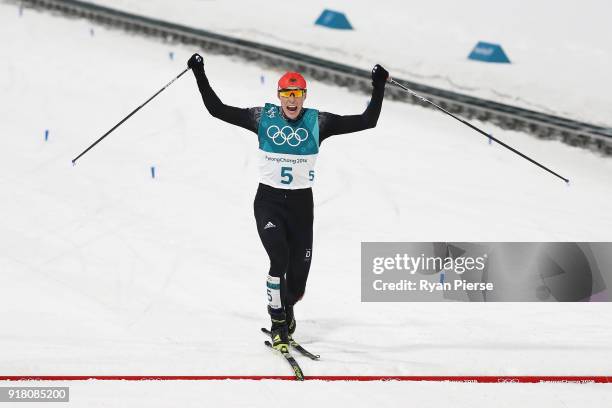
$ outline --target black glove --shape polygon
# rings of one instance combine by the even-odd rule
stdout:
[[[191,56],[187,63],[187,66],[194,71],[202,71],[204,70],[203,57],[196,53]]]
[[[373,85],[384,84],[387,80],[389,76],[389,72],[384,68],[380,65],[378,64],[373,67],[372,71],[372,75]]]

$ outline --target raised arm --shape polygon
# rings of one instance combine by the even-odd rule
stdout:
[[[195,54],[188,60],[188,65],[194,73],[204,104],[207,109],[212,116],[231,124],[244,128],[253,132],[257,133],[259,117],[261,108],[240,108],[224,104],[211,87],[204,70],[203,58],[199,54]]]
[[[372,71],[373,87],[372,96],[369,104],[365,111],[359,115],[338,115],[326,112],[320,112],[319,117],[319,135],[320,143],[328,137],[335,135],[355,132],[375,127],[377,123],[381,110],[384,94],[385,84],[389,74],[382,66],[376,65]]]

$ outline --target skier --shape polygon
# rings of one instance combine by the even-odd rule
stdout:
[[[239,108],[223,104],[210,85],[205,73],[203,59],[199,54],[194,54],[188,61],[188,66],[193,72],[205,106],[211,115],[228,123],[250,130],[258,135],[260,183],[254,201],[254,212],[258,233],[270,260],[270,267],[267,279],[268,312],[271,318],[271,335],[273,348],[286,353],[296,327],[294,305],[303,297],[312,257],[313,221],[313,201],[311,187],[315,177],[314,167],[321,143],[330,136],[359,131],[375,127],[381,110],[385,85],[389,74],[381,65],[375,65],[372,71],[373,88],[371,100],[365,111],[359,115],[342,116],[303,107],[307,92],[307,85],[303,76],[295,72],[287,72],[278,81],[277,95],[281,106],[267,102],[263,107]]]

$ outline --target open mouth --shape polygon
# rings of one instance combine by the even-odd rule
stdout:
[[[291,105],[287,105],[287,110],[291,112],[296,112],[297,110],[297,106]]]

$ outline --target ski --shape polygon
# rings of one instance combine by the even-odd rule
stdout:
[[[291,339],[290,342],[290,346],[304,356],[309,358],[313,360],[318,360],[320,359],[320,355],[314,354],[307,350],[297,342],[293,339]],[[266,328],[261,328],[261,331],[269,336],[270,334],[271,336],[270,330]]]
[[[280,351],[278,352],[282,354],[282,355],[287,361],[293,369],[296,380],[300,381],[304,381],[304,375],[299,365],[292,355],[287,351],[286,352]],[[265,341],[264,344],[270,348],[271,350],[278,351],[273,348],[271,343],[269,341]]]

